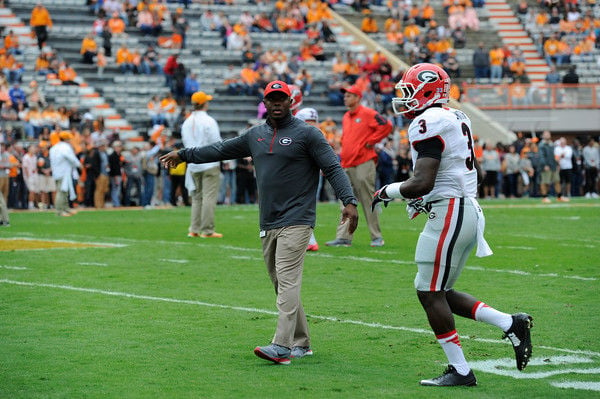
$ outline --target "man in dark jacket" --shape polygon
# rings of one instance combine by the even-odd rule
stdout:
[[[292,116],[290,112],[291,93],[287,84],[281,81],[273,81],[268,84],[264,92],[264,100],[268,116],[266,122],[251,128],[240,136],[204,147],[188,148],[168,153],[159,158],[165,167],[173,167],[181,162],[201,163],[253,156],[259,195],[260,229],[264,260],[277,294],[277,305],[279,314],[276,332],[270,345],[255,348],[254,352],[257,356],[278,364],[290,364],[290,359],[312,355],[307,321],[300,299],[303,263],[307,245],[316,220],[316,193],[319,177],[319,169],[323,172],[344,205],[342,212],[342,223],[347,223],[351,232],[356,229],[358,220],[357,203],[349,181],[331,147],[318,129]]]
[[[109,156],[108,160],[109,164],[110,190],[110,196],[113,207],[117,207],[121,206],[122,184],[122,172],[123,164],[122,153],[123,147],[121,141],[113,141],[112,148],[113,146],[113,152]]]
[[[474,68],[475,77],[478,82],[480,78],[481,79],[489,77],[490,67],[489,55],[488,51],[484,47],[484,43],[479,41],[478,48],[474,52],[472,57],[472,61]]]

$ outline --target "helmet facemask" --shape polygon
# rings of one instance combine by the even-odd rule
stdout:
[[[392,100],[392,106],[395,113],[399,115],[404,115],[409,118],[414,118],[417,112],[421,111],[434,104],[443,104],[448,102],[450,80],[444,70],[433,64],[417,64],[409,69],[400,81],[394,88],[400,92],[401,97],[394,97]]]

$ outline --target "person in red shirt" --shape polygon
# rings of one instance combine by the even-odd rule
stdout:
[[[174,74],[175,70],[179,63],[178,60],[178,54],[172,54],[167,58],[164,68],[163,66],[163,70],[166,80],[166,86],[173,90],[173,84]]]
[[[344,103],[348,111],[344,114],[342,122],[341,156],[341,164],[349,178],[356,196],[361,204],[370,234],[372,247],[382,247],[384,243],[379,225],[378,213],[371,212],[370,205],[375,189],[376,163],[378,156],[375,151],[374,146],[390,134],[393,128],[391,122],[374,110],[361,105],[362,91],[356,86],[350,87],[341,89],[344,94]],[[337,230],[335,239],[326,243],[327,246],[340,246],[349,247],[352,242],[353,234],[349,232],[345,224],[339,224]]]

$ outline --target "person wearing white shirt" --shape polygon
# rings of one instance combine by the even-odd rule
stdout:
[[[571,192],[571,185],[573,170],[573,164],[572,160],[573,156],[573,151],[572,147],[568,145],[565,137],[561,137],[554,149],[554,154],[557,162],[560,168],[559,175],[563,200],[567,200]]]
[[[591,137],[583,150],[583,157],[585,173],[585,198],[598,198],[597,188],[596,190],[598,171],[598,166],[600,163],[600,152],[597,144]]]
[[[49,155],[53,178],[56,182],[57,191],[55,201],[55,208],[58,216],[70,216],[75,213],[70,211],[68,201],[76,199],[76,195],[73,183],[73,175],[81,165],[72,147],[68,141],[72,139],[73,135],[67,131],[63,131],[59,133],[60,141],[50,148]]]
[[[31,144],[27,149],[27,153],[23,156],[22,167],[23,176],[28,190],[28,209],[34,209],[39,200],[38,168],[37,161],[37,145]]]
[[[221,238],[222,234],[215,232],[214,217],[221,177],[220,166],[219,162],[198,164],[188,164],[186,172],[186,186],[192,197],[191,222],[188,237]],[[181,128],[182,140],[185,148],[201,147],[221,141],[219,126],[215,119],[207,114],[208,106],[213,97],[199,90],[190,97],[195,111],[186,119]]]

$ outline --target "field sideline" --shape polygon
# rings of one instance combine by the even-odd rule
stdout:
[[[60,218],[49,212],[12,212],[10,228],[0,229],[0,394],[1,398],[123,397],[140,398],[269,398],[273,397],[310,398],[464,397],[469,398],[591,398],[600,396],[600,326],[598,290],[600,275],[600,202],[576,198],[571,204],[540,205],[538,200],[480,201],[487,218],[486,238],[496,254],[487,258],[471,257],[457,287],[508,313],[525,311],[535,316],[533,360],[524,372],[516,371],[512,349],[499,330],[470,320],[456,319],[467,359],[478,377],[478,388],[441,389],[420,387],[417,381],[437,375],[445,368],[445,357],[428,326],[412,287],[416,267],[412,261],[415,243],[425,219],[408,220],[402,204],[396,201],[383,211],[381,222],[386,245],[382,248],[370,248],[366,228],[360,224],[352,248],[326,248],[324,242],[333,238],[339,210],[336,204],[319,204],[316,232],[322,250],[307,254],[302,298],[309,317],[315,355],[286,366],[272,365],[253,356],[252,348],[269,342],[275,326],[275,298],[262,261],[255,206],[218,207],[216,223],[224,239],[207,240],[186,238],[190,208],[143,210],[83,211],[71,218]]]

